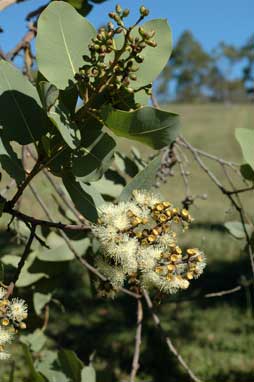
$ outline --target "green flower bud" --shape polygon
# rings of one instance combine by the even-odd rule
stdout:
[[[149,10],[143,6],[140,7],[140,12],[141,16],[143,16],[144,17],[149,15]]]
[[[140,26],[138,30],[140,35],[143,37],[143,36],[145,32],[144,28]]]
[[[127,17],[129,15],[130,11],[129,9],[125,9],[122,14],[123,17]]]
[[[136,81],[137,80],[137,76],[133,74],[131,74],[130,77],[131,80]]]
[[[157,47],[157,43],[155,41],[151,40],[147,40],[146,43],[148,45],[152,47]]]
[[[138,55],[134,57],[136,58],[135,59],[137,63],[141,63],[145,60],[144,59],[142,56]]]
[[[91,60],[89,56],[87,55],[83,55],[82,57],[85,62],[90,62]]]
[[[121,4],[117,4],[115,8],[116,12],[119,14],[121,14],[122,10],[121,6],[119,5]]]
[[[126,90],[128,92],[131,94],[135,93],[134,92],[134,89],[129,87],[127,87]]]
[[[107,25],[109,30],[114,30],[114,24],[111,22],[110,21]]]
[[[108,15],[110,18],[115,19],[116,15],[114,12],[110,12]]]

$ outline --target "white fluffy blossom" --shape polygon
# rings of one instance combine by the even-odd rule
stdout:
[[[6,360],[10,359],[11,356],[10,353],[9,353],[5,351],[0,351],[0,360]]]
[[[4,298],[6,294],[6,289],[2,287],[0,287],[0,300]]]
[[[0,346],[4,345],[8,343],[11,343],[13,339],[14,335],[15,334],[10,331],[11,330],[6,329],[1,326],[0,327]]]
[[[164,201],[157,195],[147,191],[139,190],[134,190],[132,200],[125,202],[115,203],[107,203],[100,208],[98,223],[94,227],[93,231],[100,242],[102,251],[97,260],[97,267],[110,283],[114,291],[125,285],[135,290],[145,288],[149,289],[156,288],[164,293],[174,293],[180,289],[186,289],[192,279],[200,276],[205,266],[205,258],[203,253],[196,248],[190,248],[185,251],[178,245],[175,226],[180,223],[183,229],[187,228],[192,219],[187,209],[174,208],[170,202]],[[98,288],[99,295],[111,295],[108,284],[102,282]]]
[[[8,315],[11,319],[15,321],[20,322],[27,318],[28,313],[28,309],[27,305],[24,300],[17,298],[13,298],[15,299],[12,299],[10,304],[8,308]]]

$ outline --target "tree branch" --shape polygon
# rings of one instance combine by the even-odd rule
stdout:
[[[186,363],[182,357],[173,344],[171,340],[167,334],[164,331],[161,324],[160,320],[158,316],[154,311],[153,304],[147,291],[145,290],[144,289],[143,294],[143,295],[146,301],[146,303],[152,316],[155,326],[158,328],[164,338],[169,349],[171,353],[173,353],[176,358],[183,368],[185,369],[192,381],[197,382],[201,382],[201,381],[194,373]]]
[[[142,328],[143,312],[143,308],[141,299],[137,299],[137,324],[135,340],[135,347],[132,364],[132,368],[130,376],[130,382],[135,382],[135,378],[137,373],[140,366],[139,362],[140,356],[141,341],[142,333]]]

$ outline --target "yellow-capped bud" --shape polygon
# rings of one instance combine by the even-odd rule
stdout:
[[[144,225],[148,223],[148,218],[143,218],[142,220],[142,224],[144,224]]]
[[[164,207],[162,203],[158,203],[160,204],[156,204],[155,209],[158,211],[163,211],[164,209]]]
[[[167,216],[165,214],[161,214],[159,217],[159,221],[162,222],[168,221],[167,220]]]
[[[2,325],[4,326],[8,326],[9,324],[9,320],[6,318],[5,318],[1,320]]]
[[[188,277],[186,278],[190,280],[193,279],[193,273],[191,272],[187,272],[186,276]]]
[[[177,254],[181,254],[182,253],[182,249],[178,246],[176,246],[175,250]]]
[[[26,329],[27,327],[25,323],[23,322],[22,321],[19,325],[19,328],[22,329]]]
[[[170,202],[166,201],[163,202],[164,207],[168,208],[169,207],[172,205]]]
[[[170,209],[166,210],[166,215],[169,217],[173,216],[172,215],[170,210],[168,210]]]
[[[136,232],[135,234],[136,238],[140,239],[141,237],[142,239],[143,234],[142,236],[142,232]]]
[[[171,272],[175,269],[175,265],[171,264],[170,263],[167,267],[168,271]]]
[[[172,255],[171,255],[170,259],[173,263],[174,262],[178,260],[178,255],[174,254]]]
[[[155,270],[156,273],[161,273],[163,271],[163,267],[156,267]]]
[[[174,216],[173,221],[177,224],[181,223],[180,222],[180,218],[178,216]]]
[[[158,232],[157,228],[154,228],[152,231],[153,235],[158,236],[159,234],[159,230]]]
[[[147,239],[150,243],[155,241],[156,240],[156,236],[152,235],[149,235]]]
[[[203,256],[202,255],[198,255],[197,260],[198,262],[202,262],[203,260]]]
[[[190,249],[186,249],[188,250],[186,251],[188,255],[190,255],[191,256],[196,254],[196,250],[193,248],[188,248]]]
[[[172,281],[173,279],[173,275],[172,274],[168,274],[166,277],[168,281]]]
[[[184,218],[187,218],[189,215],[189,213],[187,209],[182,209],[181,214]]]

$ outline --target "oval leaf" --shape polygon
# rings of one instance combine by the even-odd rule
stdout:
[[[151,189],[155,182],[156,175],[160,166],[161,160],[160,162],[160,157],[155,157],[150,163],[147,167],[136,175],[133,179],[123,190],[119,198],[120,202],[126,200],[131,197],[133,189]]]
[[[237,128],[235,132],[236,139],[237,139],[241,147],[245,161],[254,169],[254,129],[238,128]]]
[[[46,117],[41,107],[41,102],[38,94],[35,88],[20,71],[11,64],[1,59],[0,64],[0,123],[3,127],[3,136],[10,141],[16,141],[22,145],[37,141],[45,132]]]
[[[176,114],[160,110],[147,106],[134,111],[130,112],[109,108],[105,108],[102,116],[107,127],[111,129],[116,135],[139,141],[155,149],[160,149],[172,143],[177,137],[179,129],[179,116]]]
[[[233,221],[232,221],[224,224],[225,228],[229,231],[229,233],[237,239],[244,239],[245,237],[245,233],[244,228],[241,222]],[[250,236],[253,230],[250,224],[245,224],[245,228]]]
[[[78,71],[79,68],[83,63],[82,55],[88,54],[88,45],[91,39],[96,35],[96,31],[92,25],[75,10],[72,6],[65,2],[61,1],[53,1],[42,13],[39,19],[38,26],[38,31],[36,47],[37,51],[37,59],[39,70],[49,81],[60,89],[64,89],[74,80],[74,76]]]

